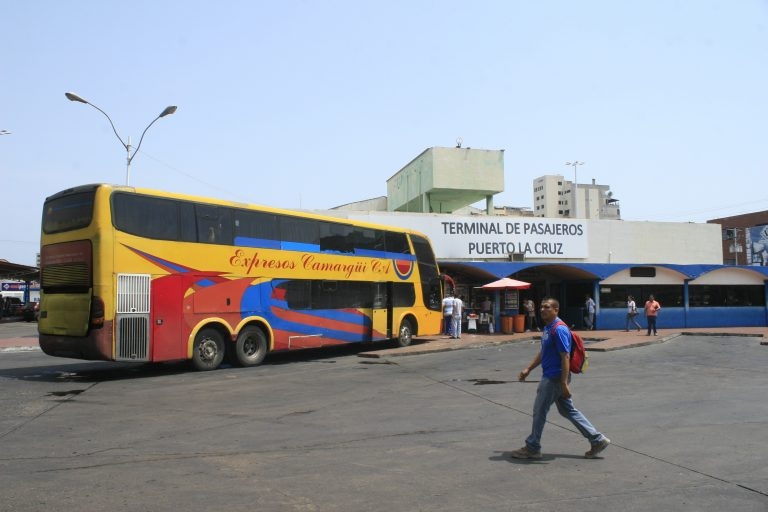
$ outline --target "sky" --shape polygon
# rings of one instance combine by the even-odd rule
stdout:
[[[768,168],[768,0],[596,0],[358,1],[258,0],[203,2],[195,0],[75,1],[39,0],[32,2],[4,2],[0,19],[0,131],[0,173],[3,213],[0,223],[0,259],[33,266],[39,247],[40,220],[44,198],[72,186],[99,182],[126,183],[126,151],[102,113],[86,104],[68,101],[63,93],[72,91],[107,113],[121,138],[135,146],[145,128],[170,104],[178,111],[153,123],[130,167],[130,185],[286,208],[324,209],[386,194],[386,180],[430,146],[453,147],[460,136],[465,148],[504,149],[505,190],[493,199],[496,206],[533,207],[533,179],[552,173],[572,180],[574,169],[564,162],[579,160],[578,181],[608,185],[619,202],[624,221],[694,222],[768,209],[765,184]]]

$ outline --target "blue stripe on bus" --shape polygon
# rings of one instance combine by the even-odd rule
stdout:
[[[411,261],[415,261],[416,259],[415,255],[404,253],[398,253],[375,250],[363,249],[355,248],[355,255],[360,256],[389,259],[398,260]]]
[[[270,249],[277,249],[316,253],[326,253],[347,256],[359,256],[388,259],[410,261],[416,261],[415,255],[403,253],[397,253],[378,250],[355,248],[353,252],[344,252],[336,250],[322,250],[318,244],[299,242],[281,241],[266,239],[239,236],[234,239],[235,246]]]
[[[135,252],[139,254],[149,260],[161,266],[164,266],[173,270],[178,273],[187,273],[192,271],[194,269],[177,264],[165,259],[161,258],[140,250],[126,245],[126,247]]]
[[[276,240],[265,239],[248,237],[241,237],[239,236],[234,238],[235,245],[240,246],[257,248],[274,249],[280,249],[280,242]]]
[[[281,241],[280,246],[283,250],[287,250],[309,252],[320,252],[320,248],[319,244],[314,244],[301,242]]]
[[[352,342],[371,341],[370,329],[372,324],[372,319],[360,311],[340,310],[316,310],[290,309],[285,300],[271,298],[272,287],[269,282],[251,286],[242,294],[241,305],[243,317],[253,314],[260,314],[267,318],[273,329],[278,330],[290,331],[301,334],[312,335],[321,334],[325,337],[346,342]],[[288,313],[297,313],[320,320],[331,320],[344,323],[353,327],[362,328],[363,332],[352,332],[325,327],[321,327],[311,322],[301,323],[281,318],[272,313],[272,308],[280,309]]]

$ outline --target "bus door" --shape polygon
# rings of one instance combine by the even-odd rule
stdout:
[[[185,328],[182,320],[185,304],[192,299],[183,297],[186,288],[183,275],[172,274],[152,280],[151,285],[152,290],[151,313],[151,331],[152,351],[151,360],[156,361],[182,359],[187,358]]]
[[[393,338],[393,331],[392,327],[393,321],[392,293],[393,289],[393,282],[376,282],[374,285],[374,295],[372,315],[372,326],[371,341],[377,341],[389,339]]]

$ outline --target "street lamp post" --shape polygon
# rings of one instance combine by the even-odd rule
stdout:
[[[83,103],[91,106],[103,114],[108,120],[116,136],[125,149],[127,154],[126,159],[126,185],[129,185],[130,175],[130,166],[132,161],[139,149],[147,130],[160,118],[173,114],[177,110],[177,106],[168,106],[145,128],[140,138],[138,145],[131,151],[130,136],[128,139],[128,143],[124,142],[118,133],[110,117],[102,109],[70,91],[65,93],[66,98],[72,101]]]
[[[573,166],[574,170],[574,175],[573,198],[573,218],[578,218],[578,201],[577,194],[578,196],[577,165],[584,165],[584,162],[574,160],[573,162],[566,162],[564,165]]]

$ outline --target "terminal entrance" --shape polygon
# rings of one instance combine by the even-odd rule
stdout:
[[[455,281],[455,294],[463,298],[466,306],[467,314],[482,313],[483,303],[488,297],[493,303],[493,309],[496,332],[503,332],[510,329],[511,324],[515,332],[521,332],[541,325],[538,308],[542,299],[549,297],[557,299],[560,303],[560,318],[576,330],[585,328],[584,315],[585,296],[589,294],[594,298],[594,291],[598,278],[591,273],[567,265],[551,264],[529,267],[507,275],[496,274],[511,269],[508,264],[499,262],[497,270],[492,263],[486,263],[481,269],[474,265],[460,262],[440,262],[440,270],[449,276]],[[480,287],[503,277],[507,277],[531,283],[531,288],[516,291],[518,299],[514,302],[503,292],[488,292]],[[529,299],[533,300],[535,305],[535,319],[532,324],[528,321],[515,323],[511,316],[526,314],[524,303]],[[599,318],[596,318],[595,325],[599,327]]]

